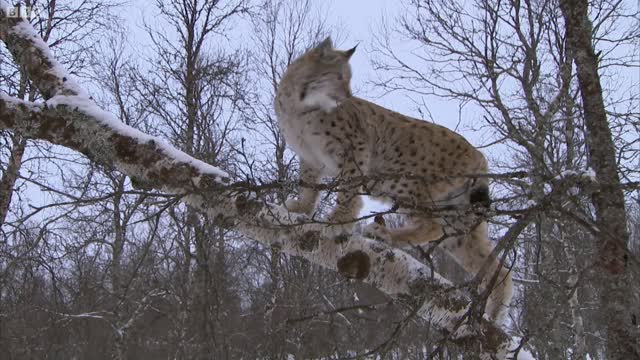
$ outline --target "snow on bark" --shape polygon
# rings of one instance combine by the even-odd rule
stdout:
[[[450,333],[454,332],[469,309],[469,300],[461,291],[453,289],[448,281],[404,252],[359,236],[333,238],[331,226],[311,222],[303,215],[289,213],[282,207],[260,202],[249,195],[237,195],[238,189],[216,168],[193,159],[145,134],[114,120],[111,115],[72,97],[57,97],[50,103],[30,103],[2,96],[0,100],[0,129],[20,129],[26,136],[49,141],[81,152],[97,163],[111,166],[158,189],[184,195],[185,202],[207,212],[221,224],[231,227],[249,237],[269,245],[277,244],[288,254],[303,257],[314,263],[340,272],[345,276],[366,281],[389,295],[415,307],[418,315],[429,321],[438,328]],[[506,349],[512,346],[507,335],[489,321],[483,320],[471,331],[457,332],[457,336],[478,335],[471,340],[467,338],[459,341],[482,341],[486,357],[505,358]]]
[[[483,318],[471,327],[459,326],[469,311],[470,302],[463,292],[453,288],[448,281],[406,253],[360,236],[333,236],[335,230],[330,226],[314,223],[302,215],[288,213],[284,208],[256,200],[248,188],[232,184],[224,171],[188,156],[160,139],[145,134],[124,124],[112,115],[100,109],[69,77],[27,22],[12,19],[0,26],[2,37],[18,63],[23,64],[30,78],[48,100],[42,103],[30,103],[0,95],[0,129],[18,129],[26,136],[47,141],[79,151],[96,163],[112,167],[149,186],[183,196],[183,201],[208,213],[221,225],[230,227],[247,236],[268,245],[278,244],[285,253],[303,257],[316,264],[338,271],[345,276],[365,281],[414,308],[417,314],[447,333],[456,335],[452,340],[488,359],[505,359],[508,348],[515,348],[514,343],[503,331]]]
[[[177,149],[161,138],[149,135],[124,124],[112,114],[103,110],[95,104],[95,102],[88,98],[83,96],[69,96],[57,95],[46,101],[46,106],[56,107],[59,105],[64,105],[88,116],[107,126],[114,131],[121,135],[136,139],[138,143],[154,142],[162,152],[172,159],[177,163],[184,163],[197,168],[200,173],[217,177],[220,179],[230,177],[226,172],[216,167],[194,158]],[[199,182],[199,179],[192,179],[195,183]]]
[[[45,140],[77,150],[96,162],[115,167],[131,177],[149,186],[173,193],[186,193],[196,190],[201,183],[210,183],[223,184],[229,182],[229,177],[224,171],[191,157],[176,149],[163,140],[150,136],[123,124],[110,114],[101,110],[94,105],[87,105],[89,100],[73,96],[69,97],[56,96],[51,102],[39,103],[30,103],[2,96],[0,100],[0,128],[24,128],[24,135]]]
[[[88,96],[78,83],[74,81],[68,72],[55,58],[47,45],[27,20],[18,17],[12,18],[7,16],[12,5],[4,0],[0,0],[0,36],[16,62],[22,66],[45,99],[49,98],[57,94]]]

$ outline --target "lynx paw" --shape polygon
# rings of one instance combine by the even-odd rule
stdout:
[[[352,226],[342,225],[333,225],[326,228],[326,236],[330,239],[334,240],[338,243],[344,243],[348,241],[352,233]]]
[[[297,199],[292,198],[285,201],[285,208],[290,212],[305,214],[308,214],[310,211],[309,207],[298,199]]]
[[[391,235],[384,225],[382,225],[376,222],[374,222],[367,225],[363,230],[363,236],[371,238],[380,241],[384,242],[389,245],[392,245]]]
[[[504,324],[506,318],[508,313],[510,296],[509,295],[508,299],[505,304],[504,299],[496,299],[493,293],[489,298],[485,307],[485,315],[488,319],[496,324]],[[498,291],[501,289],[497,289]]]

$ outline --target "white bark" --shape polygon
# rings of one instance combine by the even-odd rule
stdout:
[[[583,359],[586,354],[586,346],[584,330],[584,324],[582,316],[581,316],[577,285],[579,279],[578,272],[578,267],[576,262],[576,258],[574,254],[575,249],[571,249],[571,244],[565,238],[563,233],[560,240],[564,249],[568,264],[569,270],[571,275],[567,281],[567,286],[573,290],[568,302],[571,313],[572,323],[572,329],[574,337],[574,347],[572,355],[572,359]]]
[[[2,25],[2,37],[17,61],[25,60],[24,56],[15,55],[29,53],[28,61],[40,63],[39,67],[25,67],[35,85],[56,98],[46,103],[31,103],[0,96],[0,129],[18,129],[26,136],[47,141],[80,151],[93,161],[116,169],[148,186],[183,196],[183,201],[206,212],[224,226],[231,227],[240,233],[268,245],[278,244],[285,253],[302,257],[314,263],[339,272],[346,276],[363,280],[415,309],[417,315],[427,320],[437,328],[448,333],[456,332],[458,339],[454,341],[487,359],[504,359],[512,340],[491,322],[484,320],[469,327],[459,325],[469,310],[469,299],[461,291],[451,288],[450,283],[426,266],[404,252],[356,235],[334,241],[331,227],[311,222],[301,215],[287,213],[284,208],[252,199],[250,189],[246,184],[232,184],[224,172],[191,157],[171,147],[163,141],[146,135],[119,122],[111,115],[102,111],[73,84],[59,65],[34,32],[26,29],[26,22],[17,20],[18,32]],[[72,84],[71,91],[64,91],[66,82]]]

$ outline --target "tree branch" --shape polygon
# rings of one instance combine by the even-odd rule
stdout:
[[[465,333],[455,332],[469,310],[469,298],[428,267],[404,252],[356,235],[333,238],[331,226],[309,223],[304,216],[289,213],[281,207],[255,200],[250,192],[226,191],[230,180],[225,172],[188,156],[160,139],[152,137],[125,125],[112,115],[99,109],[83,92],[67,79],[59,77],[66,73],[52,57],[46,46],[25,20],[9,20],[4,16],[2,26],[2,37],[18,63],[23,65],[30,78],[48,100],[43,103],[26,102],[4,96],[0,97],[0,129],[18,130],[27,137],[44,140],[81,152],[94,162],[114,168],[146,185],[181,196],[184,202],[207,213],[221,225],[232,228],[242,234],[268,245],[278,244],[285,253],[301,257],[326,268],[338,271],[347,277],[361,279],[408,305],[420,316],[442,331],[455,334],[468,347],[485,359],[505,358],[512,341],[507,334],[493,324],[483,319]]]

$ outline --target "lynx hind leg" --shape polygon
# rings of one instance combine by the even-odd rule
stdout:
[[[302,188],[300,191],[300,196],[296,199],[287,199],[285,203],[285,208],[290,212],[311,215],[315,209],[319,193],[313,189],[307,188]]]
[[[498,275],[487,301],[485,312],[489,318],[496,322],[501,322],[506,314],[512,297],[513,286],[511,273],[508,269],[501,265],[498,259],[491,255],[492,247],[488,237],[486,221],[473,228],[469,236],[463,237],[454,237],[446,241],[444,247],[460,264],[466,271],[474,275],[480,270],[488,260],[489,264],[480,286],[484,289],[490,284],[497,270]]]
[[[404,247],[417,246],[432,241],[441,239],[444,233],[442,226],[438,223],[431,219],[417,218],[412,218],[407,225],[401,228],[386,228],[384,220],[381,216],[376,216],[375,221],[365,227],[364,232],[365,236],[381,240],[392,246],[401,248]]]
[[[433,219],[417,218],[411,218],[409,224],[401,228],[389,229],[389,235],[392,245],[396,247],[403,247],[416,246],[428,243],[429,242],[441,239],[444,234],[442,226]]]

